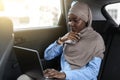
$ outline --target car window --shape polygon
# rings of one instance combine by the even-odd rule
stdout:
[[[115,4],[110,4],[105,7],[105,9],[106,9],[108,13],[119,26],[120,22],[120,3],[113,3]]]
[[[40,27],[45,28],[49,26],[56,26],[58,23],[61,11],[60,10],[60,0],[0,0],[0,16],[7,16],[12,19],[14,27],[14,29],[26,28],[35,27]]]

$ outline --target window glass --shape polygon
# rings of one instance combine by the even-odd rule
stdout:
[[[120,3],[113,3],[115,4],[110,4],[105,7],[105,8],[109,14],[118,25],[120,24]]]
[[[60,15],[61,11],[60,13],[60,0],[2,0],[0,3],[1,4],[3,4],[0,7],[1,7],[0,10],[0,16],[7,16],[11,18],[13,22],[14,26],[14,29],[26,28],[35,27],[42,27],[44,28],[50,26],[56,26],[58,22]]]

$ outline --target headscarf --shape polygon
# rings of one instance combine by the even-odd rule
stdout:
[[[90,9],[87,4],[84,4],[86,3],[76,1],[71,7],[69,11],[69,14],[71,14],[71,13],[79,17],[88,24],[84,29],[80,31],[79,35],[80,39],[79,42],[78,42],[75,44],[67,44],[67,42],[64,46],[64,56],[68,63],[70,64],[72,70],[73,69],[77,69],[83,67],[85,65],[91,60],[95,57],[100,57],[102,59],[104,55],[103,54],[103,53],[105,49],[104,42],[102,38],[99,33],[98,33],[92,29],[91,25],[92,21],[92,14]]]

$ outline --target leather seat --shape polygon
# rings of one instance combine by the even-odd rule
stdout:
[[[3,76],[5,68],[6,65],[11,52],[12,50],[14,37],[13,39],[13,26],[12,22],[9,18],[5,17],[0,17],[0,80],[3,80]]]

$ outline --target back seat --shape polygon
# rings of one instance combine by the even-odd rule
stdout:
[[[102,63],[98,77],[98,80],[120,80],[120,75],[119,77],[120,71],[120,63],[119,65],[120,57],[120,42],[119,44],[120,38],[120,32],[118,27],[112,20],[109,20],[105,21],[93,21],[93,24],[92,25],[95,30],[99,33],[100,33],[104,40],[106,49],[104,53],[104,58],[102,62]]]

